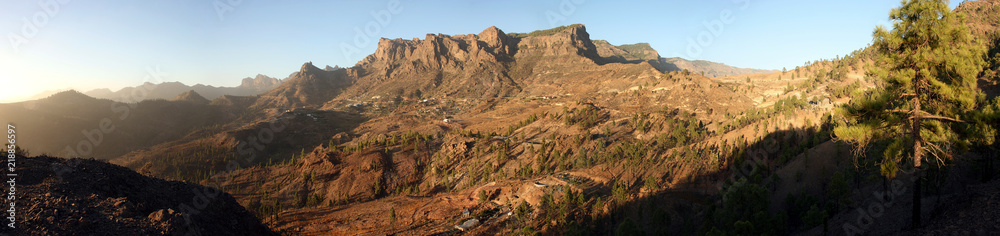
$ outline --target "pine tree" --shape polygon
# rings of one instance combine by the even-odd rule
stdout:
[[[924,163],[936,165],[942,165],[973,142],[993,142],[981,135],[987,133],[975,127],[990,129],[968,119],[970,113],[982,104],[984,96],[976,87],[977,76],[984,64],[982,57],[985,48],[976,43],[963,23],[964,16],[951,12],[945,0],[905,0],[902,6],[891,11],[889,16],[894,22],[891,32],[880,26],[875,29],[873,48],[876,54],[874,64],[868,72],[868,76],[880,80],[878,86],[862,96],[854,97],[850,103],[837,111],[848,119],[848,123],[835,128],[835,133],[838,138],[852,143],[857,147],[856,154],[861,153],[869,143],[881,140],[889,141],[879,166],[883,175],[888,178],[894,178],[901,167],[911,166],[915,174],[912,226],[920,226],[920,170]]]

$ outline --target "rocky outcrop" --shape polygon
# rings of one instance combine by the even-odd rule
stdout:
[[[428,34],[423,40],[415,38],[413,40],[393,39],[383,38],[379,40],[377,51],[358,63],[359,66],[370,67],[390,66],[407,62],[416,62],[436,69],[452,69],[462,64],[493,63],[509,58],[515,50],[515,41],[505,34],[500,29],[491,26],[478,35],[460,35],[452,36],[440,34]]]
[[[214,188],[181,182],[150,178],[123,167],[94,160],[76,159],[65,159],[43,156],[29,158],[17,157],[19,175],[17,182],[18,191],[18,234],[29,235],[64,235],[68,234],[83,235],[276,235],[226,193]]]
[[[303,64],[298,72],[294,73],[276,88],[261,95],[254,105],[260,107],[288,109],[303,106],[320,106],[338,95],[341,91],[352,83],[352,78],[357,78],[354,69],[327,71],[316,67],[310,62]]]
[[[544,34],[536,36],[529,36],[522,39],[519,43],[519,48],[529,48],[535,50],[539,50],[540,53],[549,57],[556,57],[579,56],[596,62],[600,62],[600,56],[597,51],[595,44],[591,41],[590,36],[583,24],[568,26],[564,29],[550,34]]]
[[[380,39],[377,50],[356,65],[360,77],[355,85],[345,93],[354,98],[377,96],[391,98],[419,99],[423,97],[438,96],[489,97],[513,95],[520,91],[520,87],[506,74],[516,52],[517,39],[512,38],[496,27],[490,27],[476,35],[459,35],[429,34],[423,39]]]

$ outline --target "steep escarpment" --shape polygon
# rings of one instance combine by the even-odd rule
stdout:
[[[604,40],[593,40],[594,43],[600,56],[606,60],[618,62],[637,61],[656,61],[660,59],[660,55],[647,43],[626,44],[615,46]]]
[[[423,39],[381,39],[377,50],[347,71],[356,71],[358,76],[353,85],[345,90],[339,99],[364,99],[372,97],[413,99],[435,97],[487,98],[518,96],[541,96],[570,93],[592,93],[601,91],[602,86],[613,85],[614,89],[625,89],[640,83],[650,83],[660,73],[648,63],[605,60],[598,52],[598,48],[592,41],[584,25],[575,25],[546,31],[542,33],[518,34],[507,34],[495,27],[489,27],[478,34],[458,35],[429,34]]]
[[[373,96],[416,98],[438,96],[487,97],[508,96],[520,92],[521,85],[513,80],[507,72],[516,52],[516,39],[509,37],[496,27],[491,27],[478,34],[458,35],[429,34],[423,39],[404,40],[400,39],[381,39],[375,52],[361,61],[354,67],[362,72],[357,84],[344,93],[350,98]]]
[[[522,38],[518,44],[519,51],[515,56],[516,65],[511,69],[510,76],[530,85],[522,94],[526,96],[546,96],[570,94],[593,93],[616,91],[623,91],[638,85],[656,83],[656,79],[661,73],[650,64],[646,62],[615,62],[607,60],[599,54],[598,48],[591,39],[584,25],[573,25],[562,30],[544,34],[539,34]]]

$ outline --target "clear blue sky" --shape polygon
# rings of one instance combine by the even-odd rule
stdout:
[[[32,95],[47,90],[72,88],[84,91],[96,88],[117,89],[146,82],[179,81],[190,85],[198,83],[219,86],[237,86],[242,78],[262,74],[282,79],[308,60],[319,66],[328,65],[351,66],[375,49],[378,38],[422,38],[428,33],[460,34],[477,33],[492,25],[508,32],[525,32],[576,23],[585,23],[592,39],[605,39],[616,45],[648,41],[662,56],[715,61],[739,67],[770,69],[792,68],[807,61],[844,55],[871,42],[871,32],[876,25],[887,24],[888,11],[900,4],[894,0],[804,1],[790,0],[629,1],[562,0],[552,1],[523,0],[513,1],[418,1],[402,0],[397,8],[390,8],[387,0],[363,1],[223,0],[153,0],[147,1],[103,0],[0,0],[0,31],[4,40],[0,44],[0,87],[4,87],[0,102]],[[704,22],[722,21],[722,12],[730,12],[733,21],[723,22],[721,30],[709,29]],[[363,33],[366,27],[377,30],[369,42],[354,43],[360,29]],[[386,12],[392,17],[386,22],[380,22],[371,12]],[[343,45],[358,47],[358,53],[344,53]],[[163,77],[147,77],[149,69],[158,70]]]

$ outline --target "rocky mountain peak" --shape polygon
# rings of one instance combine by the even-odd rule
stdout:
[[[570,27],[564,31],[568,36],[572,45],[580,48],[579,54],[591,58],[598,58],[596,47],[591,40],[588,32],[583,24],[579,24],[574,27]]]
[[[336,65],[331,67],[330,65],[327,65],[322,69],[326,71],[331,71],[343,69],[343,68],[340,67]]]
[[[496,49],[496,52],[506,54],[513,54],[513,48],[516,44],[514,39],[507,35],[501,30],[494,26],[490,26],[477,35],[477,40],[484,42],[486,46],[492,49]]]
[[[540,30],[529,33],[524,33],[512,34],[516,38],[520,38],[519,47],[521,46],[535,50],[542,50],[542,54],[548,56],[569,56],[576,55],[585,57],[598,62],[600,58],[595,45],[591,40],[584,24],[573,24],[575,25],[562,26],[546,30]]]
[[[316,73],[323,70],[313,65],[314,64],[310,61],[303,64],[300,68],[299,72],[300,74],[305,73]]]

